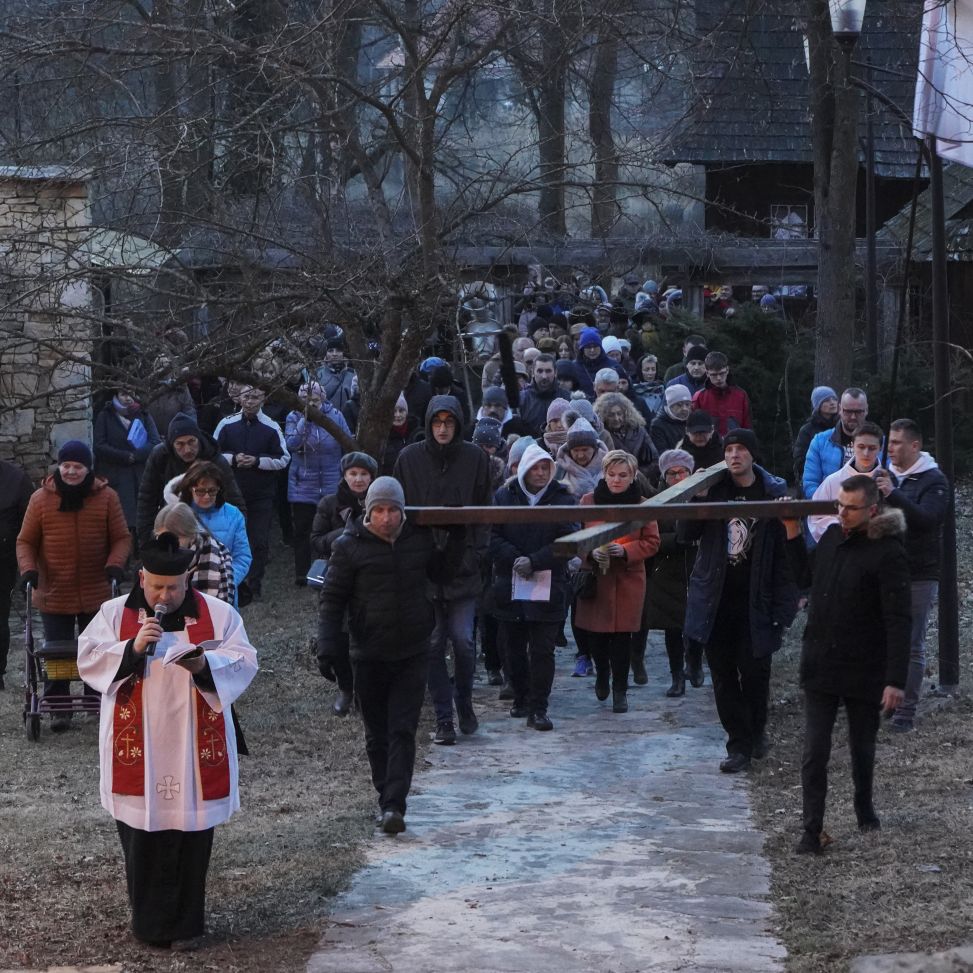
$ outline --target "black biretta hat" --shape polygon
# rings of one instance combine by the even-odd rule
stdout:
[[[167,576],[175,576],[183,574],[189,569],[194,557],[194,552],[180,548],[178,538],[170,532],[164,532],[156,538],[142,545],[140,549],[144,569],[152,574]]]

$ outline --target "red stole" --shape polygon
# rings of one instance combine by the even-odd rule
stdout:
[[[145,797],[144,731],[142,701],[143,676],[135,675],[117,691],[113,719],[113,758],[112,789],[114,794]],[[224,716],[210,707],[202,693],[193,685],[196,714],[196,750],[203,800],[214,800],[228,797],[230,793],[230,777]],[[193,591],[198,619],[186,618],[186,632],[193,645],[213,639],[215,635],[209,610],[204,599]],[[135,610],[126,606],[123,610],[119,638],[126,641],[134,638],[148,615],[145,609]]]

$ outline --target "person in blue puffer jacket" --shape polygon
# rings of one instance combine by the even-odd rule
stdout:
[[[185,473],[169,481],[164,490],[164,500],[167,505],[172,505],[180,501],[189,505],[200,524],[229,550],[232,558],[234,589],[234,607],[238,606],[240,587],[251,567],[252,555],[243,514],[238,507],[226,501],[225,478],[221,467],[210,461],[197,461]]]
[[[312,561],[310,541],[311,528],[318,503],[323,497],[335,494],[342,477],[340,466],[343,449],[340,443],[325,429],[308,420],[305,412],[294,410],[286,417],[285,440],[292,457],[288,478],[288,497],[292,510],[295,583],[303,586]],[[300,386],[299,395],[308,408],[316,408],[351,437],[351,433],[342,414],[328,402],[320,384],[311,382]]]

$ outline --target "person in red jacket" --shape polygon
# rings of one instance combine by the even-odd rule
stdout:
[[[732,430],[739,428],[752,429],[749,399],[746,392],[738,386],[729,383],[729,363],[726,355],[720,352],[708,352],[704,362],[707,377],[704,388],[695,393],[692,400],[693,409],[705,411],[716,420],[718,434],[722,437]]]

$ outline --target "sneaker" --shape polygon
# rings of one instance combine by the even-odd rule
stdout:
[[[478,720],[473,708],[472,699],[456,699],[456,706],[459,728],[464,735],[470,735],[476,732],[478,728]]]
[[[487,670],[487,683],[491,686],[504,686],[504,681],[503,676],[499,670]]]
[[[794,850],[796,854],[803,855],[812,855],[819,856],[823,854],[823,849],[819,836],[805,831]]]
[[[858,827],[861,833],[865,833],[877,831],[881,830],[881,825],[880,820],[874,812],[869,815],[858,818]]]
[[[346,716],[350,712],[353,702],[353,693],[343,690],[339,690],[332,706],[332,712],[336,715],[340,717]]]
[[[509,714],[511,718],[523,719],[530,715],[528,707],[526,703],[516,703],[509,709]]]
[[[610,676],[608,670],[604,670],[597,673],[595,685],[595,691],[596,697],[599,701],[603,701],[607,699],[610,691]]]
[[[438,723],[433,741],[436,745],[455,745],[456,741],[456,732],[452,721],[444,721]]]
[[[591,664],[587,656],[581,655],[576,658],[576,663],[571,677],[583,677],[589,674],[589,667]]]
[[[595,673],[593,661],[589,657],[586,662],[585,672],[584,675],[587,676],[593,676]]]
[[[892,732],[901,734],[913,732],[915,728],[912,720],[900,718],[893,718],[889,725]]]
[[[400,812],[393,810],[388,810],[382,813],[380,828],[383,833],[392,835],[401,833],[406,830],[406,826],[403,816]]]
[[[741,753],[732,753],[719,764],[720,771],[724,773],[737,773],[749,769],[751,761],[749,757]]]
[[[498,701],[513,701],[515,698],[515,691],[510,683],[504,683],[498,695]]]
[[[545,712],[530,713],[527,719],[527,726],[539,731],[548,731],[553,730],[553,724]]]

